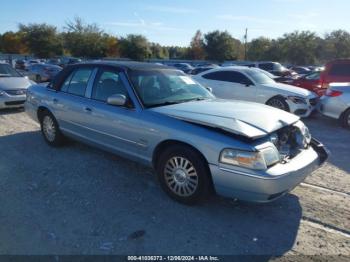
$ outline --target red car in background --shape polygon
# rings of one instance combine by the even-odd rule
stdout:
[[[321,72],[319,71],[318,71],[293,80],[291,83],[292,85],[300,87],[306,89],[315,93],[320,97],[326,92],[327,88],[323,88],[321,84],[321,81],[320,76]]]
[[[320,81],[322,88],[328,88],[330,83],[341,82],[350,82],[350,59],[338,59],[340,60],[335,60],[327,63],[325,67],[325,70],[321,73],[320,80]]]

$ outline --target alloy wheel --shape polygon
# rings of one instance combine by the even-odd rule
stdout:
[[[56,132],[56,128],[54,122],[50,116],[45,116],[43,120],[43,131],[48,141],[53,142],[55,140]]]
[[[286,110],[285,106],[282,101],[281,101],[278,99],[272,99],[268,104],[273,107],[283,110]]]
[[[183,157],[176,156],[169,159],[166,164],[164,170],[165,180],[169,188],[177,195],[183,197],[192,195],[196,190],[198,186],[198,175],[196,170],[191,162],[187,159]]]

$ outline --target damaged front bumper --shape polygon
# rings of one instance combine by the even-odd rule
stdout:
[[[235,198],[242,200],[256,202],[268,202],[276,199],[288,193],[304,180],[310,174],[321,166],[327,160],[329,153],[327,149],[316,139],[312,139],[309,147],[301,152],[287,163],[280,163],[275,165],[264,171],[255,171],[238,167],[223,165],[210,165],[210,168],[215,189],[218,194],[226,197]]]

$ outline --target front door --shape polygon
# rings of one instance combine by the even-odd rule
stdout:
[[[130,156],[137,155],[147,146],[141,138],[143,133],[143,129],[140,125],[139,117],[139,113],[136,109],[131,101],[126,85],[128,84],[123,72],[117,72],[117,69],[101,68],[98,72],[95,79],[90,96],[89,110],[87,114],[90,120],[87,127],[93,134],[89,139],[93,141],[119,152]],[[124,95],[127,99],[127,103],[123,106],[117,106],[106,103],[109,96],[116,95],[117,94]]]

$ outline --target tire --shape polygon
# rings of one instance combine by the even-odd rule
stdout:
[[[40,75],[36,75],[36,80],[34,80],[38,83],[41,83],[42,81],[41,76]]]
[[[171,198],[181,203],[189,205],[195,204],[205,199],[209,195],[211,182],[208,165],[201,155],[190,147],[178,145],[180,146],[173,146],[162,152],[157,164],[156,169],[159,181],[162,188]]]
[[[56,147],[60,146],[64,144],[64,137],[60,130],[57,122],[55,118],[50,112],[46,111],[45,111],[41,114],[40,119],[41,131],[44,138],[47,143],[51,146]]]
[[[340,118],[341,125],[345,128],[350,129],[350,108],[348,108],[342,115],[341,120]]]
[[[266,105],[280,109],[285,111],[290,112],[290,109],[288,105],[285,100],[281,97],[280,97],[277,96],[270,99],[266,102]]]

